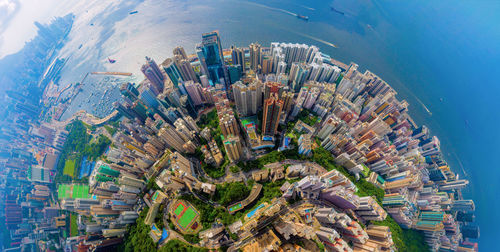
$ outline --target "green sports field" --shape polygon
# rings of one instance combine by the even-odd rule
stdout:
[[[174,211],[175,215],[178,217],[180,216],[185,207],[183,206],[185,205],[179,204],[175,210]]]
[[[71,185],[67,184],[60,184],[58,187],[58,198],[60,199],[71,198]]]
[[[235,205],[230,207],[229,210],[231,212],[237,211],[242,209],[242,205],[243,204],[239,203]]]
[[[73,187],[72,198],[76,199],[77,198],[89,198],[89,193],[88,195],[89,187],[88,185],[73,185]]]
[[[63,170],[63,174],[66,175],[73,177],[74,177],[75,171],[75,163],[76,161],[71,159],[67,159],[65,162],[65,165]]]
[[[90,198],[89,191],[89,186],[87,185],[60,184],[58,187],[58,197],[59,199],[72,198],[74,199],[79,198]]]
[[[188,226],[193,220],[197,216],[197,212],[190,206],[191,207],[188,207],[179,220],[179,224],[180,224],[182,228],[186,230],[188,227]]]
[[[182,200],[175,200],[171,205],[169,209],[170,217],[172,222],[181,233],[186,234],[195,234],[199,232],[203,228],[200,222],[200,215],[196,208],[186,201]]]

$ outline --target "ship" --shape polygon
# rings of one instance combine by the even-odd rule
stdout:
[[[109,63],[113,64],[114,63],[117,61],[114,59],[110,59],[108,56],[108,59]]]
[[[331,7],[330,6],[331,10],[332,11],[336,12],[342,15],[345,15],[345,13],[336,9],[337,8]]]
[[[132,15],[138,13],[138,11],[133,11],[128,14]]]
[[[297,16],[297,18],[307,21],[309,20],[309,17],[308,16],[304,16],[299,14],[295,15]]]

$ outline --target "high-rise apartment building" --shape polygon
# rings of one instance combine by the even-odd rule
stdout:
[[[165,78],[163,74],[158,66],[154,60],[148,57],[146,57],[146,64],[144,64],[141,68],[141,70],[148,80],[150,81],[154,88],[156,92],[160,93],[163,91],[164,87],[164,82]]]
[[[185,86],[186,91],[191,99],[191,100],[195,106],[200,105],[204,103],[203,98],[202,89],[201,84],[193,82],[192,80],[191,80],[184,83],[184,88]]]
[[[168,124],[167,123],[164,127],[159,130],[158,135],[161,139],[163,139],[166,144],[170,147],[180,152],[184,152],[184,150],[183,146],[185,142],[179,134],[175,128]]]
[[[239,65],[242,73],[244,73],[246,69],[246,66],[245,53],[243,49],[232,46],[231,48],[232,64],[235,65]]]
[[[266,100],[270,97],[271,93],[273,93],[277,94],[277,97],[281,99],[283,90],[285,86],[283,84],[276,82],[266,82],[264,85],[264,100]]]
[[[256,43],[252,43],[249,47],[250,53],[250,67],[254,72],[258,72],[260,71],[261,57],[261,45]]]
[[[183,47],[182,46],[178,46],[173,49],[173,56],[178,55],[182,57],[182,59],[188,59],[187,56],[187,55]]]
[[[277,93],[272,93],[268,99],[264,101],[262,130],[262,134],[266,136],[274,136],[277,130],[281,114],[283,107],[283,101],[279,99]]]
[[[241,142],[239,136],[229,135],[227,137],[223,139],[223,143],[226,150],[226,153],[231,161],[236,161],[240,159],[243,152]]]

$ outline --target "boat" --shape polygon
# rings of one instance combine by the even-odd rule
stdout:
[[[309,17],[308,16],[304,16],[299,14],[295,15],[297,16],[297,18],[307,21],[309,20]]]
[[[83,45],[81,43],[78,48],[79,49],[81,49]]]
[[[113,64],[114,63],[117,61],[114,59],[110,59],[108,56],[108,59],[109,63]]]
[[[338,13],[342,15],[345,15],[345,13],[336,9],[337,8],[331,7],[331,11],[337,12]]]
[[[138,13],[138,11],[133,11],[128,14],[132,15]]]

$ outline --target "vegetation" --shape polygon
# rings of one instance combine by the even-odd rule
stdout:
[[[335,84],[337,84],[338,85],[341,81],[343,78],[343,74],[340,74],[336,81],[335,80]]]
[[[148,212],[148,208],[147,207],[142,210],[139,217],[136,221],[136,225],[131,225],[129,226],[123,242],[120,246],[118,250],[119,251],[131,252],[134,251],[156,251],[156,245],[150,237],[149,234],[151,228],[143,222]]]
[[[54,181],[63,182],[68,182],[72,180],[70,168],[73,161],[75,167],[77,167],[81,164],[82,159],[85,155],[90,160],[95,160],[102,155],[111,142],[107,137],[100,135],[96,140],[92,141],[92,136],[87,133],[88,125],[86,126],[81,120],[77,120],[66,126],[66,128],[69,132],[67,139],[64,145],[59,159],[57,165],[57,170],[58,172]],[[76,174],[76,168],[73,170],[73,175]],[[68,164],[66,160],[72,160]]]
[[[104,125],[104,127],[108,133],[112,136],[117,132],[117,129],[114,127],[108,125]]]
[[[225,151],[222,140],[222,132],[220,128],[216,109],[215,108],[208,113],[201,116],[197,123],[201,130],[206,127],[211,128],[211,134],[212,138],[216,141],[217,145],[224,157],[224,162],[220,167],[216,167],[211,164],[207,164],[204,162],[201,163],[202,168],[208,176],[216,179],[225,176],[225,167],[230,163]],[[201,158],[202,160],[204,159],[203,155],[201,151],[197,150],[196,156]]]
[[[231,183],[217,184],[216,192],[213,199],[223,206],[227,206],[232,203],[239,201],[247,197],[250,193],[251,188],[248,188],[244,183],[240,182],[235,182]]]
[[[207,229],[211,227],[211,224],[215,222],[216,220],[220,220],[224,225],[228,225],[232,223],[242,216],[240,212],[234,215],[230,215],[225,208],[221,207],[215,207],[202,201],[191,194],[184,194],[178,198],[188,201],[195,206],[195,207],[200,213],[200,217],[203,227],[203,229]]]
[[[310,126],[313,126],[318,120],[318,116],[312,114],[310,110],[304,109],[302,109],[300,113],[297,115],[296,119],[303,121],[306,124]]]
[[[154,190],[158,190],[161,188],[156,184],[155,179],[156,181],[156,177],[152,177],[152,179],[151,177],[146,185],[146,187],[148,191],[152,189]]]
[[[158,250],[161,252],[168,252],[172,251],[183,252],[199,252],[208,251],[208,249],[195,247],[192,246],[184,243],[176,239],[168,241],[164,246],[163,246]]]
[[[331,153],[320,146],[313,150],[313,155],[309,160],[317,163],[325,168],[329,171],[333,169],[340,171],[343,175],[347,177],[357,186],[358,190],[358,196],[375,196],[379,204],[381,204],[385,194],[383,190],[368,182],[362,178],[360,180],[356,181],[355,177],[348,172],[344,167],[336,166],[334,158]]]
[[[284,152],[274,151],[271,152],[257,159],[248,161],[242,161],[238,163],[238,165],[241,169],[242,170],[246,172],[256,169],[263,169],[265,164],[282,161],[286,159],[287,159],[287,157]]]
[[[319,250],[321,251],[325,251],[325,248],[323,244],[322,243],[315,240],[316,245],[317,245]]]
[[[227,233],[228,233],[229,237],[235,241],[237,241],[239,239],[238,235],[231,232],[230,230],[226,229]]]
[[[75,173],[75,160],[71,159],[67,159],[64,165],[63,172],[63,174],[69,176],[73,178]]]
[[[259,200],[259,202],[269,202],[273,199],[281,196],[283,194],[280,190],[281,186],[285,183],[285,179],[273,182],[268,182],[260,183],[263,185],[262,192],[261,191],[262,196]]]
[[[230,169],[230,171],[234,173],[238,173],[240,170],[238,166],[231,166]]]
[[[208,128],[214,129],[218,127],[218,121],[217,112],[215,108],[215,106],[210,112],[205,114],[201,115],[199,120],[198,120],[197,124],[200,128],[201,129],[205,127],[210,127]]]
[[[211,164],[207,164],[204,162],[202,162],[201,166],[205,173],[212,178],[217,179],[222,177],[225,176],[225,168],[229,162],[230,161],[226,158],[225,162],[219,167],[216,167]]]
[[[158,212],[155,218],[155,222],[156,226],[159,230],[162,230],[164,227],[164,223],[163,219],[164,213],[165,208],[164,210],[165,205],[163,204],[161,204],[158,210]]]
[[[77,215],[73,214],[71,214],[70,217],[70,235],[71,237],[79,235],[78,234],[78,230],[77,219]]]
[[[394,220],[389,214],[384,221],[373,221],[370,223],[377,225],[384,226],[388,226],[390,229],[392,234],[392,238],[396,247],[398,251],[429,251],[429,247],[427,245],[424,240],[424,236],[422,232],[417,230],[405,229],[401,228]]]
[[[187,234],[183,235],[183,237],[186,241],[190,243],[195,244],[199,243],[200,239],[198,235],[196,234]]]

